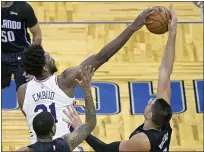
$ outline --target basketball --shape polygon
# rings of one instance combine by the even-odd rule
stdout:
[[[153,12],[152,14],[148,16],[146,22],[150,21],[153,23],[147,24],[146,25],[147,29],[152,33],[157,34],[163,34],[167,32],[168,30],[168,22],[171,18],[171,16],[170,12],[167,8],[160,6],[154,6],[152,9],[154,10],[154,14]]]

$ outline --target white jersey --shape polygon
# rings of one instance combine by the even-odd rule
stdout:
[[[40,81],[35,79],[34,79],[27,83],[26,91],[24,100],[23,109],[24,113],[25,111],[27,121],[31,135],[30,137],[30,141],[33,145],[37,140],[36,135],[33,129],[32,123],[35,116],[39,113],[43,111],[47,111],[51,113],[55,119],[56,125],[56,133],[54,137],[52,138],[54,139],[58,138],[68,133],[70,133],[70,126],[62,120],[65,116],[63,112],[67,105],[70,105],[75,104],[75,98],[71,98],[69,97],[59,88],[57,80],[57,76],[52,75],[45,80]]]

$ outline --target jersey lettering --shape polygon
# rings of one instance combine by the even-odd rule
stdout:
[[[59,122],[58,121],[56,117],[56,112],[55,103],[51,103],[53,104],[49,105],[49,108],[50,112],[54,118],[55,119],[55,123]],[[37,111],[42,110],[44,112],[49,112],[47,107],[43,104],[39,104],[41,105],[37,105],[34,110],[34,112],[39,112]]]
[[[8,20],[3,19],[1,28],[12,29],[21,29],[21,22],[14,21]]]
[[[161,144],[160,143],[159,147],[161,150],[164,144],[168,139],[168,131],[163,137]]]
[[[11,42],[15,41],[15,36],[13,31],[1,31],[2,42]]]
[[[43,91],[36,93],[32,95],[33,98],[35,102],[36,102],[43,99],[48,99],[53,100],[55,95],[55,93],[50,91]]]

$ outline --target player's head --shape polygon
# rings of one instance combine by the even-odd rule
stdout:
[[[55,135],[56,131],[56,127],[54,119],[52,115],[50,114],[52,113],[46,112],[42,112],[40,113],[34,117],[33,122],[33,128],[38,138],[43,137],[51,137]]]
[[[160,98],[159,99],[151,100],[149,100],[148,104],[145,109],[144,114],[145,120],[151,120],[155,126],[161,127],[163,125],[170,121],[170,120],[172,116],[172,111],[171,107],[164,99]]]
[[[53,74],[58,71],[57,70],[55,63],[55,60],[51,57],[49,53],[45,52],[41,45],[32,45],[26,49],[23,57],[21,61],[21,66],[26,73],[34,76],[37,77],[41,76],[46,73]]]

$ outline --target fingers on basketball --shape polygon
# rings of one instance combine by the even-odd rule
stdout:
[[[152,14],[147,17],[145,24],[148,30],[153,33],[156,34],[163,34],[168,31],[168,20],[171,19],[171,15],[168,9],[164,7],[160,6],[155,6],[151,8],[154,10]]]

